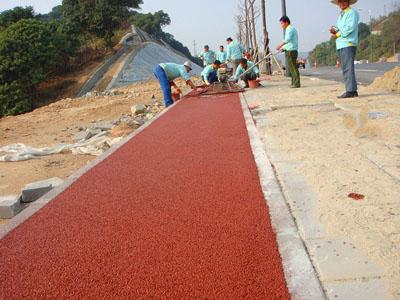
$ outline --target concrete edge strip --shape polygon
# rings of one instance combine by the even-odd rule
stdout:
[[[182,100],[165,109],[152,119],[122,140],[113,146],[107,151],[98,157],[66,179],[63,183],[52,190],[30,205],[20,213],[5,224],[0,225],[0,241],[6,236],[44,207],[62,193],[83,175],[102,162],[117,151],[127,143],[131,141],[133,138],[141,133],[159,119],[171,109],[178,105]]]
[[[309,300],[326,299],[326,295],[323,291],[321,284],[315,271],[303,241],[300,236],[299,233],[281,190],[271,164],[264,150],[264,147],[248,107],[245,95],[241,92],[240,99],[244,117],[252,150],[257,167],[260,179],[260,184],[269,208],[270,216],[273,228],[276,235],[279,250],[282,260],[287,286],[292,300]]]

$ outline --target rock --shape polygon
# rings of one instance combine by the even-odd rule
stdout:
[[[63,180],[57,177],[56,177],[42,181],[32,183],[28,184],[23,188],[21,192],[22,194],[22,200],[20,200],[24,203],[28,203],[36,201],[55,187],[59,185],[63,182]]]
[[[149,114],[146,115],[146,119],[148,120],[152,120],[150,119],[154,118],[154,114],[149,113]]]
[[[103,132],[103,130],[96,128],[90,128],[92,129],[88,129],[85,131],[81,131],[75,134],[73,141],[76,142],[84,141],[88,140],[94,136],[102,132]]]
[[[100,129],[102,131],[108,131],[112,129],[113,125],[111,122],[98,122],[100,123],[96,123],[91,127],[94,129]]]
[[[145,113],[146,109],[146,106],[142,104],[136,104],[131,107],[131,111],[133,115],[137,115]]]
[[[87,92],[89,93],[85,93],[87,94],[83,97],[88,98],[89,98],[93,97],[93,93],[91,92]]]
[[[130,134],[133,130],[133,128],[126,123],[124,122],[112,128],[111,133],[110,131],[111,136],[115,138],[118,137],[126,136]]]
[[[20,195],[11,195],[7,196],[4,196],[0,197],[0,219],[11,219],[21,211],[20,199]]]

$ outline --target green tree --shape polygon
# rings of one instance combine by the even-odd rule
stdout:
[[[0,27],[4,28],[23,19],[29,19],[34,18],[34,11],[32,6],[28,6],[24,8],[22,7],[16,7],[12,9],[8,10],[5,11],[0,14]]]
[[[55,64],[58,58],[57,49],[54,45],[53,40],[54,36],[48,26],[41,21],[33,19],[25,19],[13,24],[0,33],[0,108],[1,106],[0,115],[13,114],[26,111],[30,109],[32,105],[31,98],[35,91],[35,85],[42,81],[50,67]]]
[[[153,14],[151,13],[144,14],[133,12],[129,20],[136,26],[140,28],[146,32],[158,38],[163,38],[163,27],[170,25],[171,21],[169,15],[161,10]]]
[[[91,34],[104,39],[108,47],[112,47],[112,38],[114,35],[114,31],[120,27],[129,18],[129,9],[138,9],[140,4],[142,4],[142,0],[63,0],[62,7],[63,17],[65,18],[67,23],[72,24],[82,32]]]

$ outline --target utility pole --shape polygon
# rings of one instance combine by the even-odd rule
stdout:
[[[194,56],[197,56],[197,50],[196,46],[196,42],[194,39],[193,43],[193,47],[194,53],[193,51]]]
[[[286,16],[287,14],[286,4],[286,0],[281,0],[282,8],[282,16]],[[290,71],[289,73],[288,63],[286,59],[286,55],[284,59],[285,61],[285,75],[286,77],[290,77]],[[283,30],[283,37],[285,37],[285,30]]]

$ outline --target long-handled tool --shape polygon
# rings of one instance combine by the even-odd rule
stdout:
[[[252,70],[263,62],[270,58],[270,57],[274,58],[274,59],[276,63],[282,72],[282,69],[277,60],[275,56],[277,54],[270,53],[262,59],[251,67],[252,68],[247,69],[245,72],[240,75],[240,79],[244,77],[243,76],[250,72]]]

